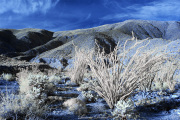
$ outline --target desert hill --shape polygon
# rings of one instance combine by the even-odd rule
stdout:
[[[59,63],[59,65],[62,61],[66,61],[74,56],[74,45],[88,49],[94,48],[96,46],[95,39],[97,40],[97,44],[101,47],[105,48],[105,52],[108,53],[117,45],[117,43],[123,44],[125,40],[132,38],[132,31],[134,32],[134,36],[139,40],[148,38],[152,41],[151,45],[156,47],[164,45],[169,44],[173,41],[180,39],[180,22],[174,21],[158,21],[136,20],[129,20],[114,24],[109,24],[97,27],[86,29],[81,29],[66,31],[61,31],[53,32],[45,30],[37,29],[31,29],[31,28],[15,30],[16,29],[0,29],[0,53],[8,57],[15,58],[22,60],[31,61],[41,62],[41,61],[45,62],[49,64],[55,63]],[[180,44],[175,42],[173,45],[176,45],[176,48],[180,48]]]

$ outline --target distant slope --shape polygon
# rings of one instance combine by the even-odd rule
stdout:
[[[36,29],[31,29],[27,28],[29,29],[22,29],[18,30],[10,29],[0,29],[0,54],[6,54],[12,57],[18,56],[21,52],[26,52],[24,51],[30,50],[36,47],[44,44],[51,40],[54,33],[46,30]]]
[[[82,29],[67,31],[51,32],[46,30],[34,29],[23,29],[19,30],[5,29],[0,29],[0,54],[4,54],[8,56],[26,60],[29,60],[36,57],[36,59],[45,58],[58,58],[58,59],[63,57],[68,59],[72,57],[74,52],[74,48],[73,43],[78,46],[88,49],[95,47],[95,38],[100,46],[105,48],[106,53],[110,53],[110,48],[113,49],[116,45],[119,40],[121,44],[127,39],[132,38],[132,30],[134,34],[139,40],[147,38],[152,39],[157,38],[161,38],[165,40],[175,40],[180,39],[180,22],[172,21],[158,21],[136,20],[128,20],[126,21],[114,24],[110,24],[92,28],[88,29]]]
[[[135,38],[136,36],[139,40],[147,38],[152,39],[156,38],[160,38],[163,39],[166,44],[169,43],[167,40],[175,40],[180,39],[180,22],[176,22],[172,21],[168,22],[159,21],[155,21],[135,20],[129,20],[127,21],[126,21],[114,24],[105,25],[93,28],[87,29],[81,29],[69,31],[63,31],[55,32],[53,36],[53,37],[61,39],[63,43],[63,45],[49,51],[47,51],[39,56],[40,58],[47,57],[61,57],[65,57],[68,55],[73,56],[69,54],[74,52],[72,41],[73,40],[76,46],[82,47],[91,48],[95,46],[95,44],[94,40],[96,39],[99,45],[104,46],[107,53],[108,53],[110,49],[110,45],[112,50],[119,40],[122,45],[124,41],[128,39],[132,38],[132,31],[134,32]]]

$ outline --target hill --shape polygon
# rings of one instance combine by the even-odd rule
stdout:
[[[108,53],[116,46],[119,41],[122,46],[124,41],[128,39],[132,38],[132,31],[134,32],[134,36],[139,40],[148,38],[152,41],[151,46],[161,46],[169,43],[176,40],[180,39],[180,22],[176,21],[158,21],[136,20],[128,20],[123,22],[113,24],[109,24],[97,27],[86,29],[80,29],[67,31],[63,31],[53,32],[45,30],[27,28],[29,29],[21,29],[17,30],[13,29],[0,29],[0,54],[2,54],[12,58],[16,58],[20,60],[33,61],[40,62],[38,61],[43,61],[49,64],[53,63],[51,62],[62,63],[58,60],[66,59],[67,60],[73,57],[74,53],[74,45],[88,49],[96,47],[95,40],[96,39],[99,46],[104,48],[106,53]],[[180,46],[178,43],[176,47]]]

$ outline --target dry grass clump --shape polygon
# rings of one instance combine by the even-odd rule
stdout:
[[[51,73],[46,74],[38,70],[38,68],[37,67],[30,70],[26,69],[22,69],[17,75],[17,79],[19,84],[19,94],[17,95],[11,94],[5,93],[7,94],[1,94],[0,112],[0,116],[4,119],[10,119],[8,118],[17,119],[25,119],[23,118],[30,119],[39,119],[39,117],[43,118],[47,117],[46,114],[50,109],[48,107],[50,103],[46,102],[48,101],[48,94],[52,92],[55,88],[54,81],[56,81],[60,79],[60,78],[54,75],[50,72]],[[56,73],[57,72],[53,73],[56,74]],[[53,79],[57,78],[56,79],[56,80]]]
[[[101,97],[105,99],[110,108],[114,108],[114,106],[117,102],[121,100],[125,100],[131,96],[137,89],[142,90],[147,90],[151,89],[152,83],[157,75],[155,74],[160,73],[158,74],[164,77],[159,77],[165,82],[171,83],[167,85],[172,91],[174,87],[173,78],[174,72],[177,68],[169,69],[171,71],[163,70],[164,66],[168,61],[170,65],[174,63],[170,62],[172,60],[165,52],[161,52],[157,49],[149,51],[143,52],[142,53],[142,49],[146,47],[149,44],[146,39],[139,42],[137,41],[131,47],[127,48],[126,47],[129,41],[132,41],[136,39],[129,39],[125,43],[122,49],[118,46],[109,54],[105,54],[105,51],[100,52],[100,48],[98,48],[98,52],[88,52],[89,54],[81,50],[76,49],[78,56],[83,60],[76,63],[77,67],[75,73],[76,71],[75,77],[77,75],[76,82],[78,79],[79,75],[82,83],[82,77],[84,73],[84,62],[87,65],[89,65],[93,74],[97,80],[97,84],[91,84],[90,89],[97,92]],[[139,47],[137,46],[145,42],[144,46]],[[77,71],[80,69],[81,76]],[[130,55],[131,52],[135,54]],[[81,62],[82,64],[83,66],[81,66]]]
[[[83,115],[83,114],[87,113],[87,111],[86,104],[84,102],[77,98],[73,98],[66,100],[63,104],[63,106],[67,107],[69,111],[73,112],[74,113],[79,115]]]
[[[8,73],[4,73],[0,76],[2,76],[2,79],[9,81],[15,80],[15,76],[11,75],[13,74]]]
[[[46,118],[46,112],[49,110],[47,105],[42,106],[38,104],[32,99],[28,98],[21,94],[17,95],[11,93],[5,92],[7,93],[1,93],[0,96],[0,119],[11,119],[15,120],[24,119],[35,118],[33,119],[40,118]]]
[[[89,53],[85,53],[87,52],[83,49],[79,49],[75,46],[76,51],[75,52],[75,56],[73,64],[73,66],[70,71],[69,70],[68,76],[70,76],[71,80],[71,82],[78,84],[81,84],[83,81],[83,79],[85,75],[86,72],[87,74],[87,63],[84,57],[86,57],[81,55],[81,53],[80,55],[78,51],[80,51],[86,54],[90,54]]]
[[[175,62],[171,61],[167,61],[166,63],[161,66],[160,65],[160,70],[156,73],[153,83],[152,89],[163,91],[164,90],[170,89],[170,91],[174,91],[176,83],[178,82],[176,81],[175,80],[175,76],[174,78],[176,70],[180,69],[177,67],[179,67]]]
[[[116,118],[132,118],[133,116],[134,104],[132,100],[128,99],[127,101],[121,100],[116,103],[118,104],[115,104],[116,109],[112,112],[112,115]]]
[[[47,82],[47,78],[48,79],[46,75],[45,75],[36,68],[34,69],[31,71],[30,71],[27,69],[22,69],[21,72],[20,71],[17,75],[20,89],[21,94],[22,93],[29,94],[29,92],[31,92],[33,88],[34,85],[44,82]]]
[[[36,68],[32,68],[34,69],[30,71],[26,69],[20,70],[22,71],[17,74],[18,80],[20,87],[20,92],[26,94],[27,96],[31,96],[31,95],[35,96],[32,94],[37,94],[39,95],[44,93],[48,94],[46,93],[51,92],[53,91],[55,82],[56,82],[60,81],[61,77],[57,75],[54,74],[57,74],[57,71],[53,73],[54,72],[50,72],[50,71],[46,74],[40,71]]]

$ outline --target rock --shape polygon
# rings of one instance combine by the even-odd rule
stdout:
[[[64,64],[61,62],[61,59],[55,58],[51,58],[47,57],[49,58],[42,58],[34,60],[31,60],[31,62],[42,63],[48,64],[50,67],[59,69],[60,70],[65,68]],[[66,64],[66,66],[67,66],[67,65]]]
[[[67,59],[63,58],[61,59],[60,60],[60,61],[65,68],[68,64],[68,63]]]
[[[63,106],[67,107],[69,111],[70,111],[76,114],[81,115],[88,113],[87,112],[86,104],[82,101],[81,100],[76,98],[71,98],[73,99],[69,99],[63,103]]]

